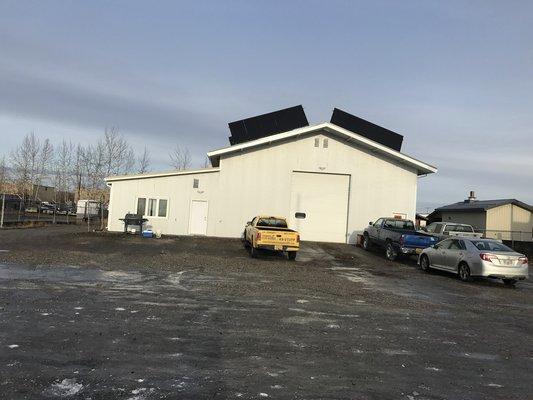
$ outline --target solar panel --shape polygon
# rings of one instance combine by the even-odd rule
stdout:
[[[387,129],[348,113],[339,109],[335,108],[331,118],[331,123],[372,140],[397,151],[401,150],[403,140],[403,136]]]
[[[303,127],[308,126],[309,124],[302,106],[300,105],[257,116],[229,123],[229,127],[231,134],[229,138],[231,145],[237,144],[284,132]]]

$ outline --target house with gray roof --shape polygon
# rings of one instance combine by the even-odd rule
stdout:
[[[533,206],[515,199],[479,200],[476,199],[474,192],[470,192],[470,196],[464,201],[451,204],[438,208],[427,217],[431,222],[440,221],[462,223],[471,225],[477,230],[485,232],[487,237],[506,240],[512,240],[533,241]]]

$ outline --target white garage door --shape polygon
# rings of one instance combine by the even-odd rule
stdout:
[[[297,172],[293,172],[292,177],[291,200],[291,226],[300,232],[301,240],[346,243],[346,239],[350,175]]]

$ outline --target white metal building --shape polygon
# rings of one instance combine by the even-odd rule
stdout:
[[[143,213],[148,220],[147,226],[163,234],[180,235],[204,235],[226,237],[240,237],[247,221],[259,214],[286,216],[290,226],[300,232],[302,240],[354,243],[356,233],[361,231],[372,221],[383,216],[399,216],[415,219],[418,176],[437,172],[436,168],[360,135],[330,123],[321,123],[242,143],[208,153],[213,168],[199,170],[110,177],[105,180],[111,188],[108,227],[109,231],[122,231],[124,226],[120,219],[127,213]]]

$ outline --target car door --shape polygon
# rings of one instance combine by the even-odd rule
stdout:
[[[446,239],[434,245],[433,252],[432,252],[430,260],[432,265],[433,266],[441,268],[445,268],[443,265],[446,254],[446,250],[447,248],[451,243],[451,239]]]
[[[369,237],[374,241],[378,241],[379,235],[379,231],[380,231],[383,220],[384,219],[380,218],[375,223],[368,227],[368,229]]]
[[[453,239],[448,247],[445,251],[445,257],[443,261],[444,267],[448,270],[455,272],[457,272],[457,270],[459,263],[464,256],[466,248],[464,241],[457,239]]]

